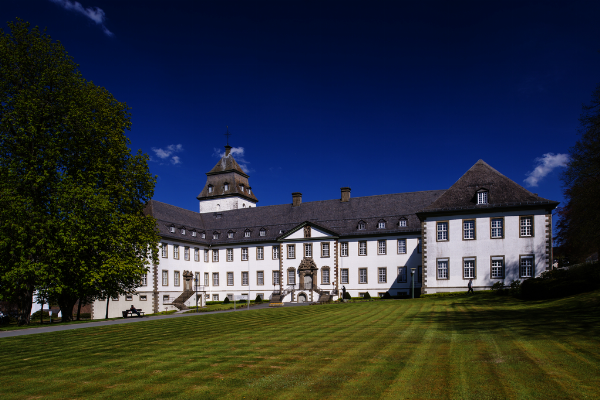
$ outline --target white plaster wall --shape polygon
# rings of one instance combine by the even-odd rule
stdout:
[[[463,279],[463,257],[476,257],[476,277],[473,281],[474,289],[489,289],[493,283],[503,279],[491,279],[491,256],[505,256],[505,276],[504,281],[507,285],[514,280],[519,279],[519,255],[534,255],[535,269],[534,273],[536,277],[546,270],[547,263],[545,255],[546,247],[546,229],[545,224],[546,214],[544,210],[505,213],[495,213],[429,218],[425,222],[427,235],[426,248],[427,264],[426,293],[432,293],[446,291],[467,290],[468,279]],[[525,215],[534,215],[534,236],[527,238],[519,238],[520,226],[520,221],[519,217]],[[504,217],[504,239],[490,239],[490,218]],[[476,219],[476,240],[463,240],[462,222],[466,219]],[[436,225],[437,221],[449,221],[449,240],[442,242],[436,241],[437,236]],[[449,279],[437,279],[437,258],[449,258]]]
[[[230,197],[202,200],[199,201],[199,212],[202,213],[216,212],[223,211],[232,210],[240,208],[246,208],[255,207],[256,203],[251,202],[243,198],[235,196]]]

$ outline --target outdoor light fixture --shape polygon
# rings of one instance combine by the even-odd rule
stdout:
[[[411,287],[412,287],[411,291],[412,295],[412,299],[414,299],[414,276],[416,269],[417,268],[411,268]]]

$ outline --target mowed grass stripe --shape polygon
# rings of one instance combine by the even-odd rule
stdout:
[[[224,398],[322,399],[409,398],[421,399],[488,398],[600,398],[598,377],[600,369],[599,314],[593,312],[599,303],[600,293],[596,292],[567,299],[542,302],[526,302],[483,294],[465,297],[358,303],[260,310],[209,315],[1,339],[0,370],[3,398],[179,398],[219,399]]]

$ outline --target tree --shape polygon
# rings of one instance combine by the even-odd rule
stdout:
[[[570,160],[562,178],[565,190],[566,205],[558,210],[558,227],[557,242],[573,260],[582,260],[595,252],[600,253],[600,233],[597,228],[600,223],[600,164],[600,84],[592,94],[592,102],[588,105],[584,105],[580,119],[580,138],[570,150]]]
[[[0,30],[0,177],[0,298],[15,301],[19,304],[19,324],[29,323],[33,291],[43,288],[50,301],[59,304],[64,320],[70,320],[73,308],[78,299],[86,301],[109,292],[119,294],[133,290],[158,255],[158,235],[155,219],[144,215],[143,209],[153,194],[155,177],[150,174],[147,163],[148,157],[139,151],[133,156],[128,147],[130,143],[124,133],[131,125],[129,106],[118,101],[105,89],[85,80],[62,45],[37,28],[30,29],[28,23],[18,19],[9,25],[10,35]]]

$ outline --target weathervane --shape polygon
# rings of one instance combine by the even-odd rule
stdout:
[[[229,141],[228,143],[229,137],[231,134],[228,129],[228,126],[225,127],[227,127],[227,131],[226,134],[224,134],[227,138],[227,146],[229,146]]]

